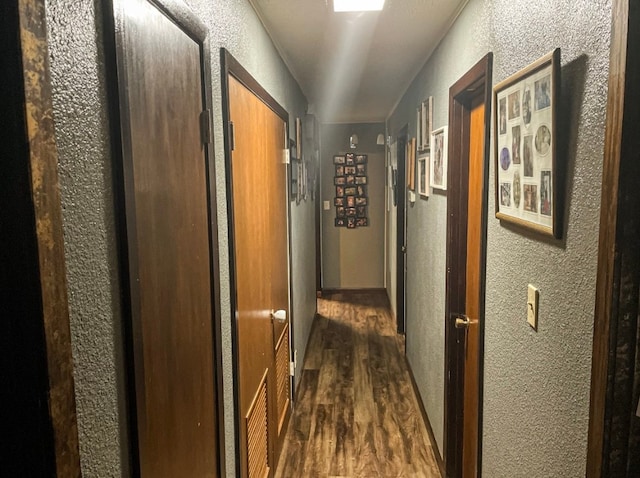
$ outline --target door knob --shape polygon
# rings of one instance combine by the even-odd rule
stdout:
[[[280,310],[275,311],[273,309],[271,312],[271,316],[273,319],[281,322],[285,322],[287,319],[287,314],[286,310]]]
[[[464,329],[468,328],[471,322],[471,320],[465,315],[460,314],[455,317],[455,328],[460,329]]]

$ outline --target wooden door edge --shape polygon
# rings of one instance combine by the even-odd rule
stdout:
[[[78,431],[73,372],[73,365],[62,217],[62,208],[58,174],[58,153],[55,133],[51,119],[53,115],[51,78],[49,68],[45,5],[44,0],[18,0],[21,51],[24,74],[25,107],[30,112],[27,116],[28,143],[32,195],[35,215],[41,292],[49,387],[49,411],[54,439],[56,476],[81,477]]]
[[[628,65],[627,61],[632,60],[634,71],[638,71],[638,60],[628,59],[627,52],[629,37],[629,0],[614,0],[612,6],[611,39],[605,138],[599,231],[598,262],[597,270],[591,380],[586,474],[587,478],[601,478],[604,448],[605,418],[607,403],[608,371],[609,363],[613,292],[615,277],[616,252],[618,248],[618,208],[620,168],[622,159],[621,155],[624,129],[625,89]]]
[[[490,147],[492,70],[493,54],[489,53],[480,60],[450,88],[449,101],[449,119],[450,137],[455,137],[456,131],[462,129],[466,114],[467,121],[473,98],[484,98],[485,112],[484,165],[482,220],[481,271],[486,270],[486,255],[488,211],[488,194]],[[461,443],[462,431],[462,422],[457,411],[462,409],[462,395],[451,385],[458,382],[459,376],[457,364],[460,358],[456,357],[455,336],[452,332],[449,316],[452,312],[461,312],[459,302],[465,298],[464,280],[456,285],[451,283],[449,273],[446,280],[445,319],[445,377],[450,377],[445,381],[444,402],[444,430],[443,457],[447,476],[456,476],[461,471],[462,461]],[[455,223],[452,217],[458,217],[463,211],[466,219],[467,195],[454,201],[450,193],[448,202],[447,221],[447,271],[458,269],[464,265],[462,273],[458,272],[459,277],[466,277],[466,258],[463,262],[458,254],[455,262],[452,255],[458,250],[460,241],[466,251],[466,232],[463,238],[458,237],[459,224]],[[482,432],[483,414],[482,397],[484,382],[483,378],[484,346],[484,313],[486,278],[482,272],[480,287],[479,361],[478,444],[478,476],[481,476],[482,454]],[[468,158],[468,143],[466,150],[459,150],[462,146],[454,141],[449,141],[448,151],[449,157],[448,182],[452,190],[457,183],[459,190],[465,190],[468,175],[459,169],[461,162],[455,163],[455,158]]]

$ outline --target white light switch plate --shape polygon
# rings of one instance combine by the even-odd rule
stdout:
[[[330,201],[323,201],[323,206],[324,210],[330,210]]]
[[[527,321],[531,327],[537,330],[538,310],[538,303],[539,293],[537,288],[530,284],[528,286],[527,311]]]

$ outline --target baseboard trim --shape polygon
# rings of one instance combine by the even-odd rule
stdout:
[[[446,476],[444,463],[431,425],[429,417],[424,407],[422,398],[410,364],[405,354],[405,361],[414,391],[417,398],[419,408],[422,415],[436,460],[441,473],[442,477]]]
[[[382,288],[323,288],[322,291],[319,291],[320,297],[336,293],[343,293],[347,292],[354,293],[377,292],[385,292],[386,295],[386,289]]]

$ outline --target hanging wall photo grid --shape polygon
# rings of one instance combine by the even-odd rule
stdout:
[[[335,155],[333,161],[335,170],[334,183],[336,193],[334,204],[336,211],[335,226],[351,229],[369,226],[368,209],[368,194],[367,155],[351,153],[341,155]]]

